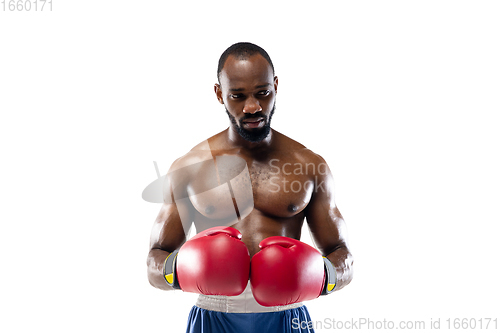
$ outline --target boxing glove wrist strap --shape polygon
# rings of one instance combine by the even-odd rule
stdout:
[[[321,295],[327,295],[333,292],[337,282],[337,276],[335,268],[329,259],[325,257],[323,257],[324,262],[325,274],[325,281],[323,289]]]
[[[165,280],[168,285],[175,289],[181,289],[180,287],[177,279],[176,264],[177,255],[179,250],[175,250],[167,256],[164,263],[163,274]]]

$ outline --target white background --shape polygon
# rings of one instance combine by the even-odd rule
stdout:
[[[179,292],[164,292],[149,286],[145,273],[150,229],[160,206],[141,200],[142,189],[157,177],[152,161],[159,161],[163,173],[172,161],[200,142],[228,126],[227,116],[213,94],[218,58],[227,46],[240,41],[251,41],[265,48],[272,57],[280,83],[273,127],[325,157],[335,176],[337,205],[346,219],[355,260],[355,278],[348,287],[330,296],[307,302],[313,320],[367,318],[374,320],[426,320],[441,318],[441,329],[447,318],[499,317],[499,258],[499,153],[500,4],[496,1],[339,1],[275,2],[87,1],[53,0],[52,12],[0,12],[0,53],[1,225],[0,229],[2,332],[183,332],[196,295]]]

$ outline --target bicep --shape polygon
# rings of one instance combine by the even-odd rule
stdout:
[[[314,242],[322,254],[326,255],[341,247],[347,246],[345,223],[337,207],[328,207],[327,205],[323,205],[321,209],[314,209],[308,212],[306,217]]]
[[[328,173],[322,176],[319,185],[315,187],[315,190],[306,211],[306,219],[314,241],[316,245],[322,254],[326,255],[341,247],[347,246],[345,223],[341,214],[335,203],[334,198],[333,179],[329,171]]]
[[[190,215],[185,213],[188,209],[184,207],[185,203],[165,203],[162,207],[154,223],[151,235],[150,245],[150,249],[160,249],[169,252],[171,252],[180,247],[185,241],[192,221]]]
[[[192,209],[190,209],[190,202],[186,194],[186,184],[189,179],[189,174],[185,168],[181,168],[175,171],[172,170],[179,167],[179,160],[175,160],[164,180],[163,189],[163,194],[164,202],[156,219],[151,233],[150,248],[152,250],[159,249],[164,251],[171,252],[178,248],[184,243],[193,219],[192,214]]]

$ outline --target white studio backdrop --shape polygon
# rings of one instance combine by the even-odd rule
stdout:
[[[150,229],[161,206],[141,200],[142,190],[157,177],[153,161],[157,161],[163,175],[171,163],[198,143],[228,127],[228,118],[213,94],[218,58],[225,48],[237,41],[251,41],[268,50],[280,81],[273,127],[324,157],[335,175],[337,204],[346,220],[355,261],[354,281],[340,292],[306,303],[314,321],[336,320],[425,321],[425,331],[431,331],[430,322],[439,319],[444,330],[447,318],[498,318],[500,297],[498,283],[499,188],[498,131],[500,59],[500,4],[495,1],[355,1],[266,2],[64,1],[52,0],[52,11],[0,11],[0,97],[2,154],[0,251],[3,268],[1,280],[1,332],[30,332],[39,330],[55,332],[137,332],[142,331],[183,332],[196,295],[179,292],[164,292],[149,286],[145,272]],[[306,227],[303,233],[306,242],[310,241]],[[317,332],[333,331],[318,327]]]

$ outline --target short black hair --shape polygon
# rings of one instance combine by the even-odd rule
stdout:
[[[274,77],[274,67],[270,57],[264,49],[259,46],[252,43],[246,42],[240,42],[232,45],[223,52],[218,62],[217,77],[220,84],[220,75],[225,63],[227,59],[230,55],[234,56],[239,59],[247,59],[256,53],[258,53],[265,58],[270,65],[272,69]]]

